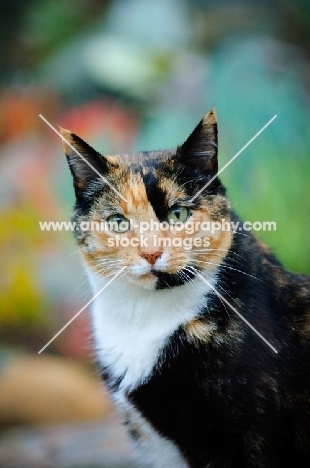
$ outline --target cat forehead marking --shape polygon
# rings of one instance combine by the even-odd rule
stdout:
[[[123,191],[124,196],[127,200],[127,203],[123,202],[121,203],[123,211],[125,215],[130,215],[133,211],[137,211],[147,213],[150,215],[155,216],[154,212],[148,199],[145,185],[142,177],[140,173],[130,173],[126,182],[124,186]]]
[[[174,202],[175,200],[186,197],[186,192],[182,189],[178,183],[171,179],[166,177],[163,177],[158,179],[158,187],[165,195],[166,202],[168,206],[171,206]]]

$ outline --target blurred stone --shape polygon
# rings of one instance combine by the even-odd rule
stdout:
[[[2,432],[0,439],[0,468],[135,468],[139,464],[134,462],[130,446],[124,428],[114,415],[110,415],[107,419],[101,422],[60,424],[53,426],[27,429],[21,428]]]
[[[2,366],[0,374],[0,426],[44,424],[78,420],[100,420],[109,414],[112,408],[108,394],[99,380],[88,371],[86,367],[75,362],[58,357],[29,355],[10,358]]]

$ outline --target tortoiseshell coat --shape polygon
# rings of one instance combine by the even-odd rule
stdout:
[[[310,278],[287,272],[266,246],[247,231],[219,231],[209,234],[209,248],[185,250],[182,246],[171,246],[162,250],[155,264],[149,265],[143,256],[143,246],[129,247],[109,247],[109,241],[116,234],[107,230],[97,232],[77,230],[75,234],[82,253],[94,292],[98,292],[122,267],[126,267],[122,275],[109,285],[95,300],[92,313],[94,342],[100,371],[140,453],[142,463],[161,468],[309,468],[310,461]],[[151,218],[163,223],[171,206],[186,206],[193,221],[240,221],[231,208],[223,187],[217,176],[217,131],[215,114],[212,110],[200,123],[184,144],[173,151],[149,152],[118,156],[101,156],[78,137],[66,130],[62,130],[63,135],[99,173],[122,194],[126,201],[121,198],[65,143],[65,149],[74,181],[76,200],[73,219],[78,223],[82,221],[98,221],[116,213],[135,221],[133,227]],[[254,333],[221,298],[217,292],[247,319],[278,352],[276,353]],[[128,240],[141,233],[134,227],[121,235]],[[155,234],[183,238],[187,233],[177,233],[173,231]],[[193,200],[194,195],[208,182],[212,182]],[[154,242],[154,232],[148,231],[146,236]],[[203,237],[197,229],[191,237]]]

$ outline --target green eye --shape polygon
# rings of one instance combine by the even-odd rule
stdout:
[[[168,210],[167,215],[167,220],[170,224],[174,224],[178,222],[182,222],[181,223],[185,222],[188,217],[190,213],[190,212],[189,208],[182,206],[176,205],[174,206]]]
[[[107,218],[107,222],[110,230],[111,230],[117,233],[123,233],[129,230],[130,228],[130,221],[124,216],[120,214],[114,214],[116,215],[112,215]]]

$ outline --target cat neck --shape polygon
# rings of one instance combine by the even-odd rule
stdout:
[[[96,308],[102,307],[101,314],[109,316],[110,320],[117,322],[121,321],[124,326],[134,326],[138,325],[141,327],[152,328],[155,323],[158,328],[158,320],[176,321],[177,322],[192,319],[200,310],[199,305],[205,304],[205,296],[211,291],[211,287],[197,278],[182,285],[173,287],[168,289],[152,290],[145,289],[129,283],[122,278],[118,278],[110,284],[95,300]],[[95,295],[109,282],[110,278],[105,279],[92,272],[88,272],[89,279]],[[208,276],[208,281],[213,287],[216,283],[217,275],[214,273]],[[169,314],[165,313],[170,310]]]
[[[163,290],[145,290],[129,284],[122,278],[117,278],[93,301],[92,316],[93,333],[97,355],[100,365],[109,369],[115,379],[122,378],[122,388],[131,389],[150,375],[160,352],[171,335],[182,325],[199,315],[208,305],[208,295],[211,290],[210,286],[197,279],[180,286]],[[95,294],[109,281],[99,277],[95,274],[89,272],[89,278]],[[208,280],[214,285],[216,281],[216,274]]]

